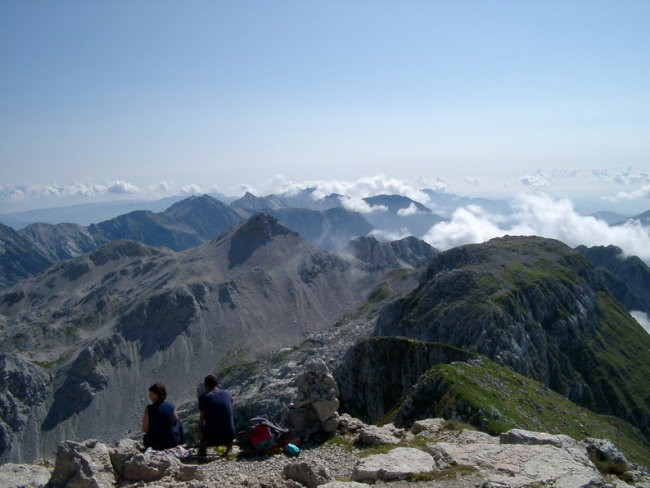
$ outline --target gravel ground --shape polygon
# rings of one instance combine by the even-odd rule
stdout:
[[[199,467],[199,472],[203,479],[184,482],[165,479],[148,483],[141,482],[122,485],[123,488],[214,488],[221,487],[244,488],[305,488],[302,484],[286,479],[283,473],[286,465],[305,462],[314,468],[327,468],[334,481],[348,481],[358,459],[358,451],[335,445],[324,445],[313,448],[303,449],[298,457],[291,458],[281,454],[258,457],[244,458],[232,456],[227,459],[216,459]],[[411,481],[376,482],[373,487],[408,488],[463,488],[480,487],[483,481],[480,475],[469,473],[461,477],[454,477],[415,482]]]

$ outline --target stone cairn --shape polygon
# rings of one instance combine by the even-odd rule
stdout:
[[[312,437],[324,434],[328,435],[336,432],[339,425],[339,416],[337,412],[339,405],[339,389],[330,371],[324,361],[320,359],[312,359],[305,364],[305,372],[296,378],[297,394],[293,403],[289,405],[285,417],[285,424],[291,429],[292,433],[306,441]]]

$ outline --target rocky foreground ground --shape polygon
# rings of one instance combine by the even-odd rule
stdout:
[[[429,419],[416,422],[408,432],[390,425],[381,427],[366,425],[354,418],[342,416],[340,432],[322,444],[305,446],[296,458],[281,453],[250,457],[233,451],[226,459],[215,456],[199,465],[196,460],[180,459],[169,453],[141,452],[134,440],[124,440],[112,447],[92,439],[81,443],[66,441],[60,445],[55,464],[5,465],[0,467],[0,487],[95,488],[112,487],[137,488],[218,487],[279,488],[322,487],[327,488],[348,488],[369,486],[412,487],[471,487],[492,488],[515,487],[551,487],[564,488],[587,487],[650,487],[650,476],[645,468],[631,464],[609,441],[593,439],[579,442],[567,436],[533,432],[516,429],[497,437],[467,429],[441,419]]]

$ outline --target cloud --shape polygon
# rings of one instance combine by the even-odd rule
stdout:
[[[378,212],[384,212],[389,209],[385,206],[381,205],[377,205],[371,206],[365,201],[361,198],[357,197],[348,197],[340,199],[341,205],[346,209],[352,211],[358,212],[364,214]]]
[[[622,185],[639,184],[650,184],[650,173],[645,171],[635,172],[630,168],[622,170],[598,169],[592,170],[589,180],[602,183],[614,183]]]
[[[130,183],[124,181],[118,180],[113,183],[107,187],[107,192],[113,194],[136,194],[141,192],[138,187]]]
[[[426,189],[430,189],[432,190],[441,192],[446,190],[448,186],[447,180],[441,177],[437,177],[433,178],[419,178],[416,180],[420,188]]]
[[[465,177],[465,182],[472,186],[480,186],[481,183],[480,179],[472,177]]]
[[[630,315],[650,334],[650,316],[646,313],[642,311],[630,311]]]
[[[544,187],[548,187],[550,184],[550,177],[542,173],[537,173],[533,175],[526,175],[519,178],[518,181],[524,185],[531,187],[536,189]]]
[[[36,200],[78,197],[90,198],[108,195],[132,195],[141,193],[141,191],[135,184],[121,180],[117,180],[108,182],[96,183],[81,180],[63,185],[55,183],[44,185],[19,185],[12,187],[0,187],[0,200],[9,201],[18,201],[34,199]]]
[[[637,190],[629,191],[624,191],[618,192],[615,196],[609,197],[604,197],[601,199],[612,202],[626,201],[646,199],[650,199],[650,185],[646,185],[641,188]]]
[[[172,182],[166,181],[162,181],[148,186],[144,189],[146,193],[166,193],[172,190],[176,185]]]
[[[401,216],[408,216],[415,215],[419,213],[420,213],[415,203],[411,203],[408,208],[402,208],[397,211],[397,214]]]
[[[332,194],[339,194],[348,196],[352,199],[360,200],[366,197],[384,194],[396,194],[405,196],[415,201],[425,204],[429,199],[428,195],[422,192],[407,181],[380,174],[375,176],[361,178],[357,180],[323,180],[289,181],[280,176],[275,177],[270,183],[269,187],[262,189],[266,194],[272,193],[279,194],[285,193],[294,194],[307,189],[313,189],[312,197],[317,200]]]
[[[513,204],[513,214],[507,217],[491,214],[476,206],[466,207],[456,210],[450,221],[438,223],[422,238],[437,249],[444,250],[463,244],[484,242],[492,238],[507,235],[535,235],[557,239],[572,247],[580,245],[592,246],[603,245],[617,245],[628,255],[636,255],[645,260],[650,260],[650,231],[637,222],[631,221],[619,226],[610,226],[605,222],[594,217],[581,215],[576,212],[571,201],[564,199],[556,199],[544,194],[523,194],[518,196]]]
[[[185,185],[180,188],[180,191],[182,195],[193,195],[200,194],[204,193],[200,185],[194,184],[190,184],[192,185]]]

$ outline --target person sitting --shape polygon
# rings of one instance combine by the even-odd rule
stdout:
[[[176,410],[173,404],[166,401],[167,393],[164,384],[157,382],[149,387],[148,392],[151,403],[145,409],[142,420],[142,431],[145,433],[143,443],[145,447],[150,447],[155,450],[162,450],[174,447],[182,443],[182,427]]]
[[[225,456],[231,451],[233,441],[236,435],[233,416],[233,400],[231,394],[228,390],[219,388],[216,376],[212,375],[207,375],[204,380],[204,386],[206,391],[198,398],[199,408],[199,432],[201,439],[201,444],[200,453],[205,456],[206,446],[226,446]]]

